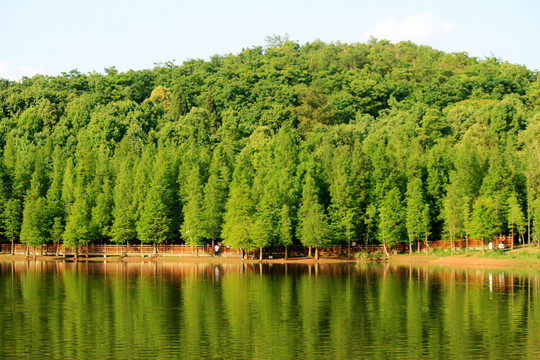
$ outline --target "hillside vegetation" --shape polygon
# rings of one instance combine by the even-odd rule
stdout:
[[[493,58],[480,60],[463,53],[446,53],[408,42],[393,44],[386,41],[352,44],[314,42],[302,45],[274,36],[265,47],[248,48],[238,54],[212,57],[209,61],[189,60],[179,66],[169,62],[148,70],[119,73],[113,66],[102,74],[73,71],[54,77],[38,75],[18,82],[0,81],[0,230],[2,242],[20,241],[31,246],[52,242],[73,246],[102,242],[185,243],[197,245],[221,240],[235,248],[298,244],[317,247],[333,243],[386,243],[463,238],[489,239],[498,234],[540,238],[540,89],[537,72]]]

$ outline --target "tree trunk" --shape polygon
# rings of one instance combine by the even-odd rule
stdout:
[[[158,244],[154,243],[154,256],[158,257],[157,256],[157,245]]]
[[[74,260],[77,261],[78,259],[78,246],[75,247],[75,251]]]
[[[35,262],[37,254],[36,246],[34,246],[33,249],[33,259]]]
[[[314,259],[317,261],[319,261],[319,251],[318,247],[315,247],[315,255]]]
[[[26,249],[25,256],[28,260],[29,256],[29,247],[27,244]]]
[[[289,259],[288,258],[288,248],[289,247],[285,246],[285,260]]]
[[[482,240],[482,255],[486,254],[485,253],[485,242],[483,238]]]
[[[384,230],[383,233],[383,246],[384,252],[386,257],[389,257],[390,255],[387,248],[386,243],[385,237],[384,234]]]
[[[469,252],[469,239],[467,235],[466,237],[466,254],[470,253]]]
[[[409,254],[411,258],[413,254],[412,251],[412,240],[410,236],[409,238]]]
[[[528,224],[528,243],[530,246],[531,240],[531,214],[529,202],[528,200],[527,205],[527,213],[528,220],[527,218]],[[526,242],[524,241],[523,241],[524,243]]]
[[[198,246],[196,246],[196,257],[199,257],[198,248]],[[212,242],[213,244],[213,239]]]
[[[387,250],[386,241],[385,235],[384,228],[382,232],[383,240],[383,246],[384,252],[386,257],[389,257],[388,248]]]
[[[311,257],[311,244],[308,249],[308,257]]]
[[[515,249],[514,248],[514,229],[512,226],[512,230],[511,245],[511,250]]]
[[[11,255],[14,255],[14,241],[12,237],[11,244]]]
[[[263,257],[263,248],[264,247],[260,246],[259,261],[260,262],[262,263]]]
[[[426,257],[429,257],[428,239],[427,234],[426,232],[425,241],[425,247]]]

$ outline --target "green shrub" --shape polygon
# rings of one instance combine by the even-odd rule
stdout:
[[[382,260],[383,258],[383,254],[382,252],[377,250],[377,251],[371,253],[365,252],[359,252],[355,254],[356,260],[362,262],[377,262]]]
[[[433,255],[443,257],[441,256],[446,256],[450,255],[451,252],[449,250],[445,249],[438,248],[433,251]]]

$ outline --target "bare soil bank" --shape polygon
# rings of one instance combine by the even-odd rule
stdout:
[[[443,256],[443,257],[431,255],[429,257],[424,254],[415,254],[412,256],[403,254],[403,255],[392,256],[388,261],[394,264],[429,263],[429,264],[453,266],[464,267],[495,267],[532,268],[540,268],[540,259],[526,257],[529,255],[534,255],[540,253],[537,248],[525,248],[517,250],[508,251],[507,257],[486,257],[477,252],[466,255]],[[517,258],[510,257],[511,254],[518,256]]]

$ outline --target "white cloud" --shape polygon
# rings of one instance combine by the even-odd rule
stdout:
[[[455,24],[447,21],[437,16],[429,11],[425,11],[417,15],[411,16],[399,21],[394,19],[387,20],[382,22],[365,32],[362,37],[365,41],[371,36],[380,39],[387,39],[396,42],[404,40],[409,40],[421,43],[433,39],[442,35],[448,35],[453,33],[455,29]]]
[[[30,66],[21,66],[19,69],[21,74],[21,78],[23,76],[31,77],[37,74],[43,74],[44,72],[43,67],[39,67],[36,69]]]
[[[37,74],[43,74],[44,72],[43,67],[34,68],[31,66],[22,66],[17,69],[12,67],[10,63],[6,60],[0,60],[0,78],[8,79],[14,81],[19,81],[24,76],[31,77]]]
[[[7,61],[5,60],[0,60],[0,78],[5,78],[10,79],[9,74],[9,65]]]

